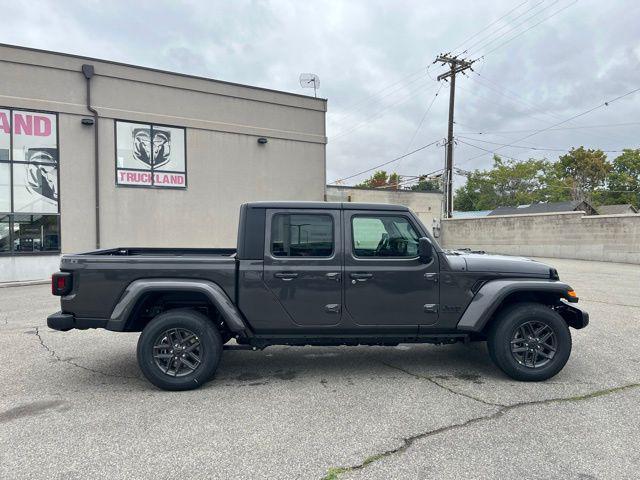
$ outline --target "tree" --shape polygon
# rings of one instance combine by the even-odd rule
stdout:
[[[398,182],[399,178],[397,173],[391,173],[389,176],[386,171],[379,170],[373,173],[371,177],[356,185],[356,187],[375,188],[393,187],[397,187]]]
[[[442,190],[438,179],[431,179],[425,176],[423,176],[418,178],[418,183],[410,187],[410,190],[414,191],[427,192],[441,192]]]
[[[640,149],[625,149],[622,154],[615,158],[612,163],[610,172],[607,178],[607,188],[603,191],[597,192],[596,198],[597,204],[625,204],[629,203],[633,205],[637,208],[640,208]]]
[[[604,186],[611,168],[606,156],[602,150],[596,149],[586,149],[582,147],[572,148],[567,154],[560,156],[559,160],[554,164],[547,181],[553,198],[563,195],[557,189],[563,189],[570,192],[571,199],[592,201],[594,191]]]
[[[493,209],[499,206],[514,206],[547,200],[546,186],[544,182],[549,166],[546,160],[531,159],[524,161],[504,160],[495,154],[492,169],[483,171],[476,170],[469,175],[465,185],[457,189],[454,201],[456,210],[484,210]]]

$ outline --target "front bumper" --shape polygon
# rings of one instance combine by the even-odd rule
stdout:
[[[63,313],[59,311],[47,317],[47,324],[49,328],[60,331],[68,331],[74,329],[80,329],[82,330],[92,328],[103,328],[107,325],[107,320],[99,319],[89,319],[77,318],[72,314]]]
[[[563,318],[571,328],[580,329],[587,327],[589,323],[589,314],[585,311],[572,305],[563,302],[555,309]]]

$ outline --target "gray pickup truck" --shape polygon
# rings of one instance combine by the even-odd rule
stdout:
[[[491,358],[502,371],[516,380],[541,381],[556,375],[568,360],[572,346],[569,326],[580,330],[588,324],[588,314],[572,305],[579,300],[570,286],[560,281],[556,269],[524,258],[487,255],[481,252],[447,251],[440,248],[414,213],[400,205],[310,202],[254,202],[241,206],[237,249],[208,249],[118,248],[62,257],[60,271],[52,276],[52,293],[61,297],[61,311],[48,317],[48,326],[57,330],[100,328],[120,332],[141,332],[136,353],[140,368],[148,380],[162,389],[181,390],[196,388],[213,377],[224,349],[260,349],[273,345],[396,345],[402,343],[450,343],[486,340]]]

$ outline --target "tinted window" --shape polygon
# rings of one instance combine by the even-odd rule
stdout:
[[[353,252],[355,256],[362,257],[416,257],[418,253],[418,242],[419,236],[406,217],[380,215],[382,216],[357,216],[352,218],[353,246]]]
[[[318,214],[277,214],[272,218],[271,235],[271,253],[277,257],[328,257],[332,255],[334,242],[333,237],[333,221],[331,216]]]

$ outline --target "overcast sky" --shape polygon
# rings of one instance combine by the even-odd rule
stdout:
[[[31,1],[4,2],[0,42],[84,55],[310,95],[313,91],[299,88],[298,74],[311,71],[321,78],[320,96],[328,99],[327,178],[329,182],[380,164],[446,136],[449,84],[444,85],[428,113],[424,116],[440,85],[435,79],[442,67],[430,65],[439,52],[470,50],[464,56],[477,60],[469,77],[459,77],[456,99],[456,164],[464,169],[489,167],[492,155],[477,148],[493,150],[506,143],[514,143],[538,129],[544,129],[640,86],[640,1],[616,0],[407,1],[258,1]],[[611,150],[640,145],[640,91],[568,123],[517,142],[522,145],[562,149],[580,145]],[[384,168],[405,175],[417,175],[443,168],[444,148],[434,145]],[[557,151],[535,152],[509,147],[498,152],[517,158],[540,157],[557,158]],[[627,125],[592,128],[565,128],[623,123]],[[365,178],[366,174],[344,182],[354,183]]]

